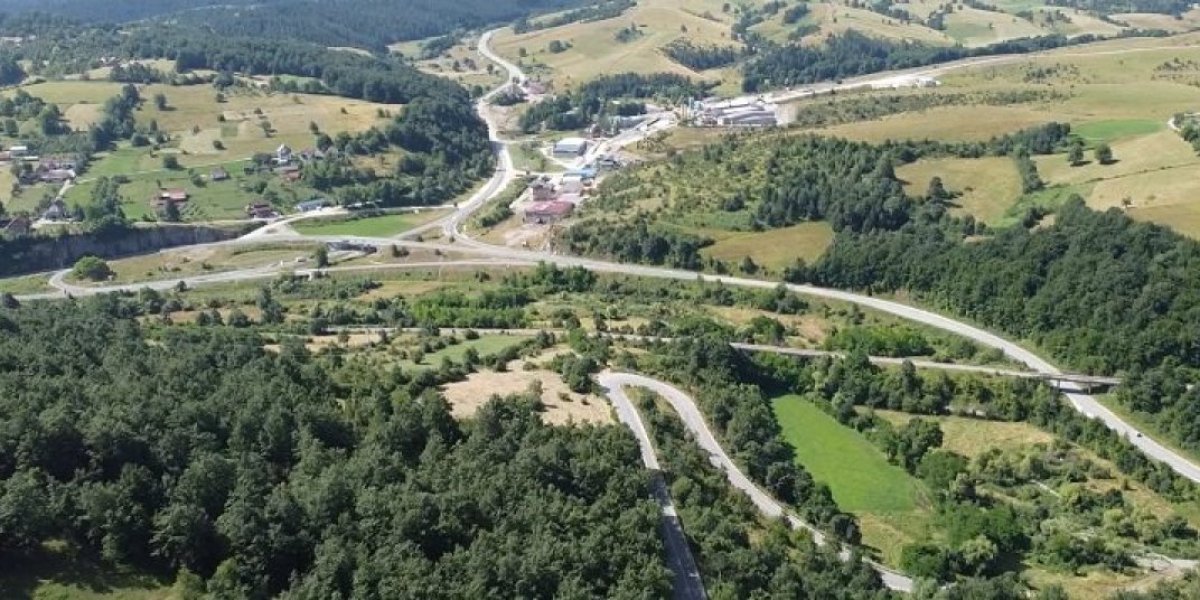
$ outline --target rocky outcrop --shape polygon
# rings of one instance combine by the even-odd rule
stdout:
[[[89,255],[110,258],[154,252],[165,248],[217,242],[239,237],[255,227],[249,224],[241,228],[222,228],[206,226],[174,225],[123,228],[101,232],[82,233],[57,236],[33,236],[0,241],[0,276],[13,276],[70,267],[81,257]]]

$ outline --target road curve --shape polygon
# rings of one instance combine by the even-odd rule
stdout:
[[[755,484],[728,455],[712,433],[703,414],[689,395],[673,386],[642,375],[604,371],[597,376],[597,380],[617,409],[620,420],[630,426],[642,447],[644,460],[653,460],[656,470],[658,464],[650,439],[633,404],[626,394],[624,388],[637,386],[655,392],[670,404],[701,448],[707,452],[713,465],[725,473],[731,485],[746,495],[761,513],[770,518],[784,518],[791,528],[807,530],[818,545],[826,545],[828,541],[825,535],[787,510],[784,506]],[[871,563],[889,589],[906,592],[913,591],[913,579],[877,564]],[[848,560],[850,553],[844,549],[839,555]]]
[[[673,597],[679,600],[702,600],[707,597],[698,568],[665,481],[652,440],[635,406],[619,385],[610,387],[606,385],[608,398],[613,405],[619,420],[631,430],[638,442],[643,463],[652,473],[652,492],[662,511],[662,534],[668,561],[673,575]],[[600,376],[603,386],[605,377],[611,374],[607,372]]]

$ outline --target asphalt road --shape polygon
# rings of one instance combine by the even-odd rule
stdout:
[[[643,463],[652,473],[652,492],[662,511],[662,521],[661,528],[668,562],[673,575],[673,597],[682,600],[702,600],[707,597],[699,570],[685,535],[674,504],[671,499],[653,443],[635,406],[616,379],[610,387],[605,381],[605,377],[621,377],[613,373],[607,372],[600,376],[601,385],[607,387],[607,395],[614,408],[620,422],[626,425],[633,433],[638,442]]]
[[[617,409],[619,419],[631,427],[642,446],[643,458],[649,464],[653,461],[652,469],[660,470],[652,445],[634,405],[629,399],[624,388],[633,387],[648,389],[665,399],[677,413],[697,444],[709,454],[711,463],[725,474],[731,486],[745,494],[762,514],[770,518],[784,518],[792,528],[807,530],[818,545],[828,544],[826,536],[793,514],[745,475],[728,455],[712,433],[703,415],[691,397],[674,386],[641,375],[604,371],[596,378]],[[872,564],[887,587],[896,591],[911,592],[913,588],[913,579],[876,564]],[[844,560],[849,557],[849,551],[841,551]]]

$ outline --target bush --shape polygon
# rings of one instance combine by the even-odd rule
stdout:
[[[106,261],[94,256],[85,256],[77,261],[72,270],[72,275],[78,279],[84,279],[92,281],[105,281],[114,276],[114,273]]]

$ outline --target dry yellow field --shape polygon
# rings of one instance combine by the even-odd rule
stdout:
[[[918,113],[909,113],[889,116],[878,120],[844,124],[822,129],[817,133],[856,140],[875,142],[906,139],[927,139],[945,141],[969,141],[982,140],[1044,123],[1051,120],[1045,112],[1030,106],[1006,106],[994,107],[962,106],[945,106]]]
[[[809,263],[816,261],[825,251],[832,242],[834,234],[827,222],[808,222],[784,228],[761,232],[722,232],[710,231],[705,233],[716,239],[716,243],[701,251],[705,256],[737,264],[747,256],[761,266],[772,269],[782,268],[791,265],[798,257]]]
[[[817,39],[832,34],[840,34],[851,29],[869,36],[888,39],[904,39],[939,45],[950,45],[956,43],[952,37],[914,22],[910,24],[864,9],[826,3],[810,4],[810,19],[821,27],[820,33],[813,37]]]
[[[722,3],[711,0],[643,0],[620,17],[596,22],[578,23],[516,35],[508,28],[496,37],[492,45],[502,56],[530,68],[532,74],[545,74],[564,90],[604,74],[622,72],[653,73],[667,72],[696,76],[693,71],[672,61],[661,52],[660,48],[677,39],[686,38],[697,44],[719,44],[732,45],[729,16],[721,11]],[[630,41],[623,43],[616,40],[617,32],[635,24],[640,34]],[[570,48],[557,54],[551,53],[547,47],[555,40],[571,44]],[[528,56],[520,57],[523,48]],[[705,12],[713,19],[704,17]]]
[[[466,380],[449,384],[443,388],[443,395],[450,404],[452,414],[459,419],[468,418],[473,415],[495,395],[504,396],[525,393],[538,381],[542,390],[541,398],[544,408],[541,417],[544,422],[554,425],[589,424],[607,424],[613,422],[612,412],[608,403],[603,399],[590,394],[582,395],[571,391],[556,372],[543,369],[523,370],[523,361],[517,360],[509,364],[506,372],[480,371],[469,375]],[[543,358],[552,356],[552,352],[547,354]]]
[[[946,33],[951,37],[967,46],[984,46],[1008,39],[1046,35],[1047,31],[1022,18],[1012,15],[963,6],[959,6],[951,13],[945,17]]]
[[[911,196],[921,196],[925,194],[930,180],[935,176],[940,176],[949,191],[962,193],[954,202],[958,206],[950,211],[955,214],[968,214],[985,223],[994,224],[1022,194],[1020,179],[1013,160],[1007,157],[987,157],[976,159],[961,159],[951,158],[923,160],[896,168],[897,176],[905,182],[905,192]]]

